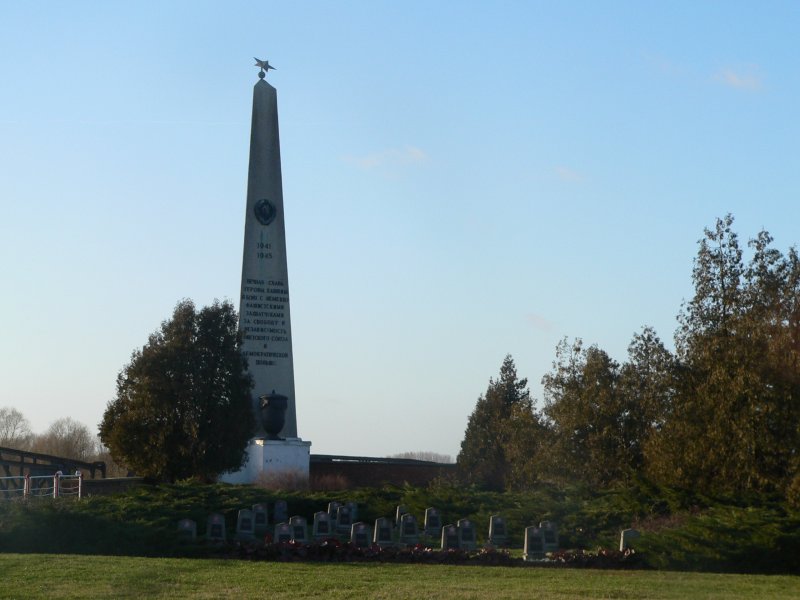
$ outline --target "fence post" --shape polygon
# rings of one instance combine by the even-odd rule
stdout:
[[[31,487],[30,472],[24,476],[23,498],[29,498],[31,493]]]
[[[82,488],[83,476],[82,471],[78,471],[77,473],[78,479],[78,498],[81,499],[82,497]]]
[[[60,478],[62,474],[62,471],[58,471],[54,474],[53,481],[53,498],[58,498],[59,496]]]

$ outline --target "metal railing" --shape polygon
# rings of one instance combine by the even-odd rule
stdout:
[[[71,475],[66,475],[59,471],[53,475],[31,476],[33,475],[0,477],[0,497],[7,499],[24,498],[39,498],[82,497],[83,479],[83,474],[79,471]]]

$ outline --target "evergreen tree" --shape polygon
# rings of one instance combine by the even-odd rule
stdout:
[[[505,488],[515,490],[524,490],[530,488],[543,478],[544,467],[543,462],[546,458],[550,444],[550,433],[543,423],[534,406],[530,397],[512,406],[509,417],[504,424],[507,441],[505,445],[505,457],[507,465]]]
[[[504,490],[511,482],[512,467],[509,457],[509,448],[521,440],[514,434],[521,431],[530,432],[514,425],[522,418],[533,424],[538,422],[532,407],[532,402],[527,385],[527,379],[519,379],[512,357],[507,354],[501,366],[499,380],[490,379],[486,393],[479,397],[474,410],[470,416],[457,460],[459,470],[465,480],[490,489]]]
[[[621,402],[621,425],[623,433],[624,446],[622,450],[623,460],[628,472],[640,472],[645,464],[645,453],[653,438],[661,431],[672,416],[676,393],[679,385],[680,369],[677,359],[664,345],[651,327],[644,327],[641,332],[635,335],[628,348],[628,361],[621,366],[618,386]]]
[[[140,475],[171,481],[194,476],[208,481],[223,471],[239,469],[245,458],[245,448],[255,426],[250,397],[252,378],[248,373],[246,360],[241,352],[236,313],[231,303],[223,302],[196,311],[193,302],[186,300],[177,305],[171,319],[164,322],[141,350],[134,351],[130,362],[118,375],[116,399],[109,402],[100,425],[100,437],[116,461],[126,465]]]
[[[625,437],[624,410],[618,388],[619,365],[602,350],[595,346],[584,348],[581,340],[577,340],[571,345],[565,339],[559,344],[552,372],[543,377],[545,400],[544,414],[552,431],[553,444],[549,453],[550,474],[560,479],[569,480],[577,479],[593,484],[605,484],[618,479],[625,470],[624,451],[627,444]]]
[[[800,270],[794,249],[787,258],[770,246],[772,238],[763,231],[750,244],[754,256],[745,267],[736,234],[732,230],[733,217],[718,220],[713,230],[707,230],[700,244],[693,273],[695,295],[682,311],[676,343],[682,365],[681,378],[670,418],[650,449],[649,470],[661,480],[713,492],[771,491],[785,489],[790,473],[797,471],[798,439],[800,420],[800,371],[798,367],[798,307],[800,303]]]

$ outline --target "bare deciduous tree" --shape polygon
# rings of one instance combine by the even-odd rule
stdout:
[[[69,417],[64,417],[53,422],[45,433],[35,437],[31,449],[36,452],[84,461],[92,461],[99,450],[96,436],[92,434],[87,426]]]
[[[32,434],[28,420],[25,417],[19,410],[9,407],[2,407],[0,410],[0,446],[18,449],[28,449],[31,443],[32,438]]]
[[[410,451],[392,455],[388,458],[409,459],[433,462],[447,464],[452,464],[454,461],[451,455],[443,454],[430,451]]]

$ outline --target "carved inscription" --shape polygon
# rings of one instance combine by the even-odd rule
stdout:
[[[290,358],[288,345],[290,341],[288,327],[288,316],[289,292],[285,282],[277,279],[261,279],[247,278],[242,289],[241,306],[241,320],[244,339],[244,353],[251,365],[274,366],[280,364],[282,360]],[[263,253],[260,247],[257,255],[261,259]],[[259,246],[271,246],[259,242]],[[271,259],[271,255],[262,257]]]

